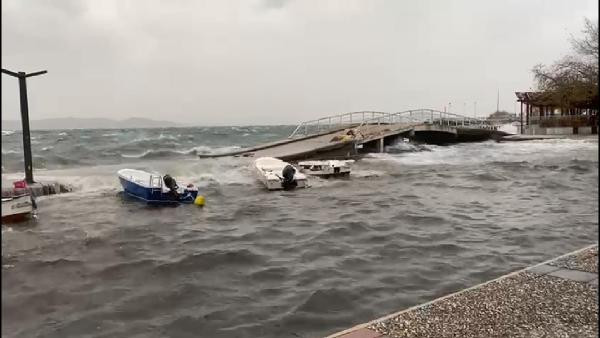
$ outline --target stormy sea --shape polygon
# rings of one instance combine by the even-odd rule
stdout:
[[[320,337],[494,278],[596,242],[598,235],[598,137],[498,143],[493,141],[440,146],[403,143],[386,148],[386,153],[367,155],[354,164],[350,179],[309,179],[311,188],[277,192],[267,192],[250,171],[251,158],[231,157],[200,159],[198,155],[225,152],[287,137],[295,126],[241,126],[151,129],[55,130],[31,132],[36,181],[56,181],[73,186],[74,192],[38,198],[38,218],[22,224],[2,225],[2,337]],[[171,174],[179,184],[195,183],[206,198],[206,206],[151,207],[124,197],[115,172],[123,167]],[[23,178],[22,137],[19,131],[2,130],[2,183]]]

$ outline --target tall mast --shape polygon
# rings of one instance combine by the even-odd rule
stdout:
[[[498,87],[497,98],[497,110],[496,110],[498,113],[499,109],[499,89]]]

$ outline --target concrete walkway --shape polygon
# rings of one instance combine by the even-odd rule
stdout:
[[[253,152],[252,157],[256,158],[263,157],[276,157],[284,160],[296,158],[304,156],[309,158],[311,154],[344,147],[355,142],[362,143],[389,136],[405,132],[412,127],[404,123],[400,123],[389,125],[372,125],[364,126],[360,129],[363,138],[355,138],[347,140],[336,140],[343,137],[351,128],[341,130],[336,132],[314,137],[304,139],[299,142],[288,142],[269,147],[264,147],[261,149]]]
[[[504,136],[500,138],[500,141],[510,141],[514,142],[523,141],[540,140],[555,139],[568,138],[569,135],[531,135],[517,134],[515,135],[510,135]]]
[[[453,337],[598,337],[598,243],[585,248],[537,265],[426,303],[375,320],[329,336],[329,338]]]

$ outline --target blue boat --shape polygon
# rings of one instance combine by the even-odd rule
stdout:
[[[198,189],[191,184],[184,188],[177,187],[175,180],[168,175],[162,176],[158,174],[152,174],[144,171],[132,169],[122,169],[118,171],[119,180],[124,190],[125,194],[143,201],[150,204],[169,205],[184,203],[193,203],[198,194]]]

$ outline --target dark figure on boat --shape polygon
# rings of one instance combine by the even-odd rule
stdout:
[[[169,194],[171,194],[174,200],[179,198],[178,187],[176,182],[174,178],[173,178],[168,174],[163,177],[163,179],[164,183],[167,188],[169,188]]]
[[[297,186],[297,182],[294,177],[296,170],[293,166],[288,164],[282,171],[282,177],[283,175],[282,183],[282,187],[286,190],[295,188]]]

